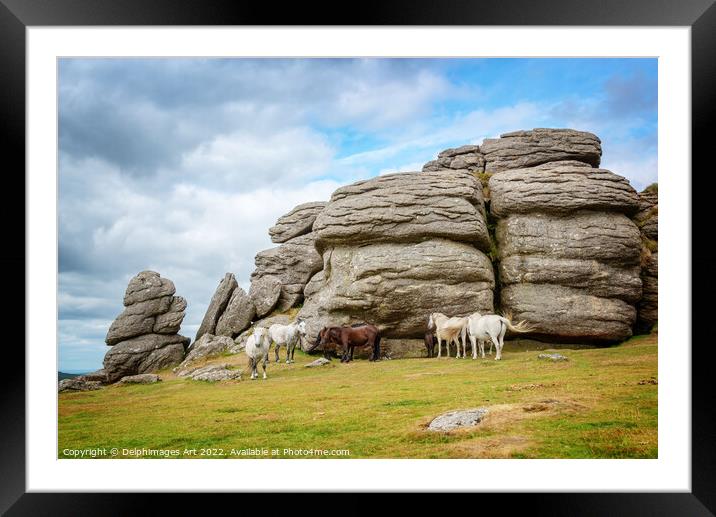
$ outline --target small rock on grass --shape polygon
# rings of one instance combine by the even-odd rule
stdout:
[[[538,355],[538,359],[543,359],[550,360],[554,362],[561,361],[568,361],[567,357],[561,354],[557,353],[547,354],[549,353],[542,353]]]
[[[91,381],[82,379],[74,378],[69,379],[64,379],[59,382],[58,387],[58,392],[75,391],[87,391],[100,389],[102,387],[102,383],[98,381]]]
[[[321,357],[322,358],[317,359],[314,361],[305,365],[305,367],[309,368],[326,365],[331,363],[331,361],[325,358]]]
[[[440,415],[431,421],[428,426],[428,430],[433,431],[448,431],[464,427],[471,427],[480,423],[488,413],[487,408],[477,408],[473,409],[463,410],[448,412]]]
[[[119,383],[124,384],[148,384],[155,383],[161,381],[161,379],[158,375],[154,374],[139,374],[137,375],[125,376],[120,379]]]
[[[178,376],[181,377],[187,377],[198,381],[215,382],[229,380],[241,380],[241,371],[239,370],[229,369],[229,365],[225,362],[220,364],[213,364],[181,372]]]

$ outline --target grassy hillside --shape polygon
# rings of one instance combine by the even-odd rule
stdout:
[[[597,349],[559,350],[571,360],[555,363],[538,359],[535,351],[513,351],[506,342],[501,363],[490,359],[420,359],[386,360],[376,363],[360,360],[346,365],[334,360],[331,365],[310,369],[302,365],[316,358],[296,352],[296,364],[270,363],[268,380],[246,380],[213,384],[176,378],[169,372],[161,372],[165,381],[152,385],[113,386],[97,391],[59,394],[59,457],[67,457],[62,449],[113,448],[136,448],[178,450],[183,457],[201,457],[201,448],[215,448],[215,457],[241,457],[241,449],[257,448],[278,449],[278,457],[285,457],[283,449],[348,449],[352,458],[656,458],[657,450],[657,340],[655,335],[636,337],[617,347]],[[435,434],[424,429],[432,418],[445,411],[486,406],[491,413],[474,429]],[[212,362],[228,362],[242,369],[247,365],[244,354],[217,358]],[[185,453],[185,449],[197,449],[197,455]]]

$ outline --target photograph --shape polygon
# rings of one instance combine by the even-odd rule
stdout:
[[[595,57],[576,58],[216,57],[61,57],[57,59],[57,459],[70,459],[658,459],[658,119],[659,59],[653,58]]]

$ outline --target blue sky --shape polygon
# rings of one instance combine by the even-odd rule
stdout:
[[[171,279],[189,304],[181,333],[193,337],[218,281],[230,270],[247,289],[256,252],[273,246],[266,232],[279,216],[299,203],[327,199],[339,185],[389,172],[417,170],[444,148],[473,143],[510,131],[540,127],[566,127],[594,132],[603,140],[602,166],[628,178],[638,190],[657,180],[657,60],[649,59],[61,59],[59,69],[59,364],[62,371],[88,371],[101,367],[106,329],[120,311],[127,281],[140,270],[152,269]]]

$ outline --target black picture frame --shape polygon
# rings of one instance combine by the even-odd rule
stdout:
[[[13,156],[15,165],[4,174],[5,190],[16,193],[0,205],[5,228],[6,247],[0,258],[5,271],[11,271],[5,287],[15,293],[25,292],[24,280],[17,272],[26,271],[25,227],[15,223],[24,211],[25,176],[10,171],[25,170],[25,30],[30,26],[145,25],[437,25],[691,26],[692,43],[692,170],[704,170],[700,176],[692,174],[692,237],[708,230],[709,189],[703,183],[711,174],[711,127],[716,113],[714,97],[716,90],[716,0],[554,0],[550,1],[508,0],[485,2],[454,0],[439,2],[420,1],[362,2],[349,10],[301,3],[274,4],[204,0],[0,0],[0,118],[4,163]],[[505,494],[479,495],[481,508],[499,497],[500,513],[524,506],[534,515],[712,515],[716,510],[716,427],[714,423],[716,392],[711,385],[710,339],[703,327],[693,327],[691,341],[703,346],[692,346],[692,491],[688,493],[631,493]],[[17,294],[5,315],[10,322],[3,349],[3,363],[13,365],[0,375],[2,408],[0,442],[0,510],[10,515],[114,515],[143,514],[159,496],[130,494],[25,493],[25,355],[20,343],[24,343],[25,306]],[[699,254],[692,252],[692,276],[699,279],[699,291],[711,292],[715,282],[710,271],[716,260],[709,251]],[[186,493],[162,497],[160,505],[165,512],[186,513],[190,499]],[[699,304],[692,293],[692,322],[709,321],[708,304]],[[353,513],[369,506],[362,497],[354,497],[349,508]],[[433,499],[414,494],[412,501],[426,510]],[[299,507],[309,500],[305,495],[295,495],[290,501]],[[216,504],[232,496],[212,496]],[[699,189],[693,188],[693,181],[698,177]]]

